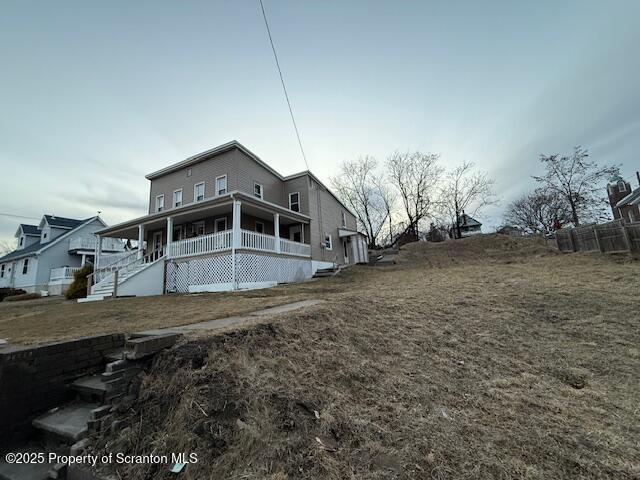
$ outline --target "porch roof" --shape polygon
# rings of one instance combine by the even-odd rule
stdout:
[[[242,201],[242,211],[258,217],[267,213],[272,214],[276,213],[280,214],[280,224],[285,225],[295,223],[309,223],[310,217],[301,213],[295,212],[285,207],[262,200],[240,191],[232,191],[227,194],[211,198],[139,217],[95,232],[99,236],[138,239],[138,226],[143,225],[149,229],[164,228],[168,217],[174,217],[174,224],[199,220],[206,216],[222,215],[231,211],[231,206],[234,200]]]

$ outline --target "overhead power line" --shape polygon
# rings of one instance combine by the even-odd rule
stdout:
[[[295,132],[299,145],[306,168],[309,170],[308,164],[301,140],[297,125],[294,116],[282,72],[274,44],[264,7],[263,0],[259,0],[263,17],[276,64],[278,70],[284,93],[290,114]]]
[[[4,213],[0,212],[0,216],[4,216],[9,217],[27,219],[36,220],[40,220],[40,218],[13,214],[8,213]]]

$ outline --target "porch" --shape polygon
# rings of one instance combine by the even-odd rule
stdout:
[[[96,256],[98,260],[93,279],[96,289],[91,289],[105,295],[130,294],[139,295],[121,284],[126,281],[128,287],[150,275],[145,267],[162,261],[162,273],[146,279],[146,285],[160,281],[164,283],[152,291],[169,292],[212,291],[269,286],[279,283],[303,280],[311,276],[311,246],[309,242],[309,217],[276,205],[235,192],[230,195],[153,214],[97,232]],[[105,238],[137,239],[138,251],[107,265],[102,263],[101,246]]]

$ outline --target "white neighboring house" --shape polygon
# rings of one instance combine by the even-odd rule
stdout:
[[[93,233],[108,226],[97,216],[82,220],[44,215],[39,225],[20,224],[15,235],[18,241],[16,250],[0,258],[0,288],[19,288],[29,292],[47,291],[52,295],[62,295],[73,280],[73,274],[87,262],[93,262],[97,238]],[[106,245],[103,240],[103,252],[114,254],[124,251],[124,242],[110,238]]]

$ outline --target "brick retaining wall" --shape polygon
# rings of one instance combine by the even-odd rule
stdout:
[[[6,445],[11,441],[26,437],[31,433],[31,422],[37,415],[74,398],[74,393],[67,385],[76,379],[88,373],[101,371],[104,367],[106,353],[124,346],[125,338],[123,334],[110,334],[32,346],[8,346],[0,349],[0,446]]]

